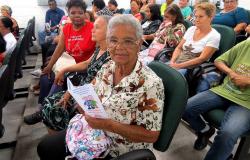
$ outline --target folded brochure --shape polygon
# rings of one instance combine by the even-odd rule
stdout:
[[[67,84],[68,90],[71,95],[83,110],[84,110],[85,114],[86,114],[92,117],[99,118],[108,118],[108,116],[104,109],[104,108],[101,102],[92,85],[90,84],[86,84],[82,86],[74,86],[69,79],[68,77],[67,79]]]

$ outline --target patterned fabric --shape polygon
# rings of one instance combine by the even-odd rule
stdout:
[[[68,148],[71,153],[73,157],[77,158],[79,160],[90,160],[94,158],[98,158],[103,152],[107,151],[109,147],[111,142],[110,140],[105,134],[102,130],[93,129],[89,126],[84,117],[82,114],[76,114],[70,121],[69,125],[67,129],[66,137],[66,141]]]
[[[169,47],[176,47],[179,43],[184,35],[184,34],[186,30],[184,25],[180,23],[176,24],[177,25],[172,25],[172,24],[166,21],[164,21],[160,26],[156,33],[155,32],[156,38],[155,36],[154,41],[159,42],[157,43],[165,44]]]
[[[153,131],[160,131],[161,127],[162,119],[162,114],[164,102],[164,89],[163,84],[160,78],[149,68],[145,66],[138,60],[134,69],[131,74],[125,77],[115,86],[113,86],[113,76],[115,68],[115,63],[112,61],[110,61],[106,64],[105,64],[92,82],[97,93],[109,117],[114,120],[124,124],[127,124],[143,126],[145,129]],[[115,133],[106,132],[109,137],[111,138],[112,142],[110,149],[110,155],[114,157],[122,154],[136,149],[147,148],[152,148],[152,143],[134,143]]]
[[[51,129],[59,131],[64,129],[67,128],[69,121],[75,114],[76,113],[73,107],[75,103],[75,102],[72,97],[70,100],[70,104],[67,108],[67,110],[65,110],[61,107],[56,105],[62,97],[66,91],[62,91],[52,95],[52,96],[45,98],[43,105],[42,115],[44,124]],[[97,54],[98,56],[99,49],[97,48],[94,54],[88,67],[86,76],[82,75],[80,85],[84,85],[86,83],[90,83],[102,66],[104,64],[110,60],[110,57],[108,52],[103,53],[97,60]]]
[[[65,92],[63,91],[46,98],[45,99],[43,103],[42,117],[43,119],[44,124],[49,128],[56,131],[60,131],[66,128],[71,118],[75,115],[76,111],[72,106],[73,106],[74,102],[71,98],[69,101],[69,106],[68,104],[67,109],[63,109],[65,108],[56,104],[60,101],[60,100],[62,96]]]
[[[106,7],[103,8],[103,9],[95,13],[99,16],[104,15],[110,16],[113,16],[114,15],[112,11],[111,11]]]

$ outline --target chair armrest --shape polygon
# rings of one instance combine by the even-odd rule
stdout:
[[[137,150],[131,151],[122,155],[112,159],[113,160],[146,160],[144,159],[151,160],[156,160],[156,158],[152,151],[151,151],[148,149],[139,149]]]
[[[174,49],[175,48],[164,48],[163,50],[158,53],[157,54],[154,59],[156,61],[160,61],[161,57],[164,56],[167,58],[169,58],[169,54],[173,53]]]

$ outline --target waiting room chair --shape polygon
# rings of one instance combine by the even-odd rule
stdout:
[[[181,119],[183,112],[185,108],[188,96],[187,84],[185,79],[179,72],[165,64],[157,61],[153,61],[147,66],[150,68],[162,79],[164,86],[164,93],[165,95],[164,106],[162,124],[162,128],[160,132],[160,135],[158,139],[154,144],[154,148],[159,151],[163,152],[167,150],[172,140]],[[146,149],[137,150],[127,153],[116,158],[114,160],[155,160],[155,156],[150,150]]]

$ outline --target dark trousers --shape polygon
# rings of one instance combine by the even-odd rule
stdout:
[[[68,155],[66,152],[66,145],[65,141],[66,131],[64,130],[65,131],[60,131],[58,134],[54,135],[49,135],[45,136],[39,144],[38,143],[37,151],[40,158],[40,160],[64,160],[67,155]]]
[[[66,156],[67,156],[71,153],[67,152],[65,138],[66,134],[66,130],[62,130],[64,131],[60,131],[58,134],[54,135],[49,135],[45,136],[39,144],[38,143],[37,151],[40,158],[40,160],[64,160]],[[109,155],[108,155],[104,158],[100,160],[109,160],[113,158]],[[97,160],[99,159],[94,159]]]

